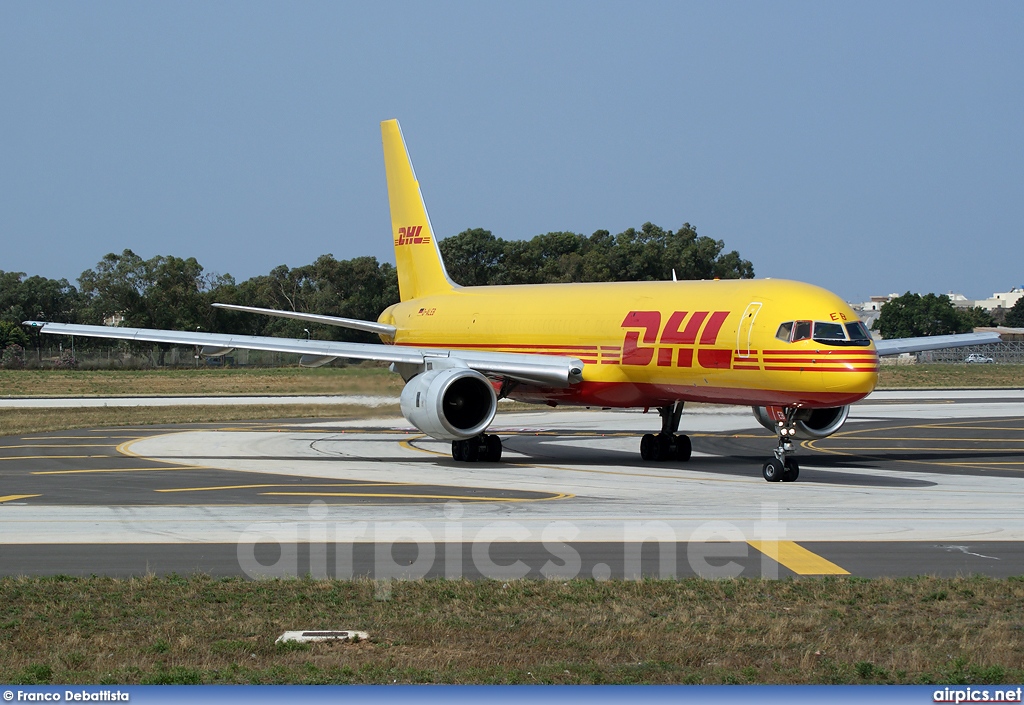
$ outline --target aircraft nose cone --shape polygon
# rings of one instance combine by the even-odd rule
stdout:
[[[870,362],[844,363],[836,367],[846,368],[841,371],[835,371],[823,372],[823,381],[826,388],[829,392],[839,392],[864,397],[871,393],[877,384],[878,376],[878,365],[877,358],[873,358]]]

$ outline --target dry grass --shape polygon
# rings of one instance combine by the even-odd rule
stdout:
[[[112,396],[300,395],[307,394],[399,396],[403,383],[401,378],[381,367],[313,368],[277,368],[126,370],[65,371],[59,370],[0,370],[0,395],[13,397]],[[1024,388],[1024,365],[921,364],[917,365],[884,365],[880,371],[879,388]]]
[[[985,578],[872,580],[832,578],[769,582],[745,580],[616,581],[398,582],[383,590],[372,582],[217,580],[200,576],[186,579],[12,578],[0,580],[0,683],[33,683],[754,683],[1019,683],[1024,677],[1024,581]],[[287,629],[347,629],[368,630],[371,641],[352,645],[274,646],[274,638]]]
[[[0,437],[30,433],[71,429],[180,423],[191,423],[284,418],[370,418],[401,415],[398,405],[373,407],[331,404],[327,405],[258,405],[202,406],[125,407],[32,409],[0,409]]]
[[[100,396],[204,396],[227,395],[372,395],[399,396],[403,384],[400,377],[381,367],[361,367],[329,368],[296,368],[164,369],[156,370],[100,370],[78,371],[54,370],[0,370],[0,396],[57,397]]]
[[[239,395],[244,394],[277,395],[313,394],[399,396],[402,386],[402,378],[382,368],[368,367],[308,369],[294,368],[258,369],[226,369],[119,371],[0,370],[0,396],[124,396],[128,395],[179,396]],[[216,406],[50,409],[0,409],[0,436],[34,432],[117,425],[135,425],[295,417],[358,418],[399,414],[397,406],[369,409],[338,405],[293,405],[274,406]],[[993,365],[933,364],[882,367],[878,388],[1024,388],[1024,365]],[[551,409],[545,406],[514,403],[501,405],[504,413]],[[557,407],[569,411],[574,407]]]
[[[943,364],[936,363],[913,365],[884,365],[880,368],[878,389],[929,388],[937,389],[950,388],[1024,388],[1024,365],[998,364]]]

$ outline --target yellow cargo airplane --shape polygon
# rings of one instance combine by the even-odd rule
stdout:
[[[995,334],[973,334],[874,342],[854,312],[838,296],[815,286],[781,279],[554,284],[460,287],[448,277],[397,120],[381,123],[392,227],[401,301],[385,310],[375,322],[223,304],[214,306],[377,332],[384,345],[33,322],[42,332],[200,346],[205,356],[219,356],[238,348],[298,353],[304,366],[319,366],[339,357],[386,361],[407,381],[400,398],[404,417],[432,438],[451,441],[455,461],[499,461],[503,447],[498,436],[486,433],[501,398],[553,405],[657,408],[661,417],[661,433],[644,435],[639,448],[644,461],[689,460],[691,448],[689,437],[677,433],[685,401],[751,405],[758,421],[779,437],[774,456],[763,464],[763,477],[769,481],[795,481],[800,470],[793,456],[793,440],[823,438],[837,431],[848,418],[849,405],[869,395],[876,385],[880,355],[999,341]]]

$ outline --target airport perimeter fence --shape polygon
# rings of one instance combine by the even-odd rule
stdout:
[[[1011,364],[1024,364],[1024,341],[1016,340],[991,344],[956,348],[949,348],[917,353],[917,362],[922,363],[963,363],[972,353],[992,358],[994,363]]]

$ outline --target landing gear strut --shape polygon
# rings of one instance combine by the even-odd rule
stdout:
[[[502,454],[502,444],[498,435],[482,434],[473,438],[464,440],[457,440],[452,442],[452,456],[454,460],[464,462],[474,462],[478,461],[491,462],[498,462]]]
[[[774,457],[763,464],[762,473],[765,480],[771,482],[792,482],[798,479],[799,473],[799,465],[795,458],[789,456],[795,452],[793,442],[795,435],[795,429],[794,422],[797,409],[792,407],[782,409],[782,418],[777,418],[777,424],[778,444],[774,451]]]
[[[685,462],[690,459],[692,447],[688,436],[677,433],[683,409],[683,401],[678,401],[671,405],[659,407],[658,411],[662,421],[662,428],[660,434],[646,434],[641,438],[640,451],[642,459],[646,461],[662,461],[677,460]]]

